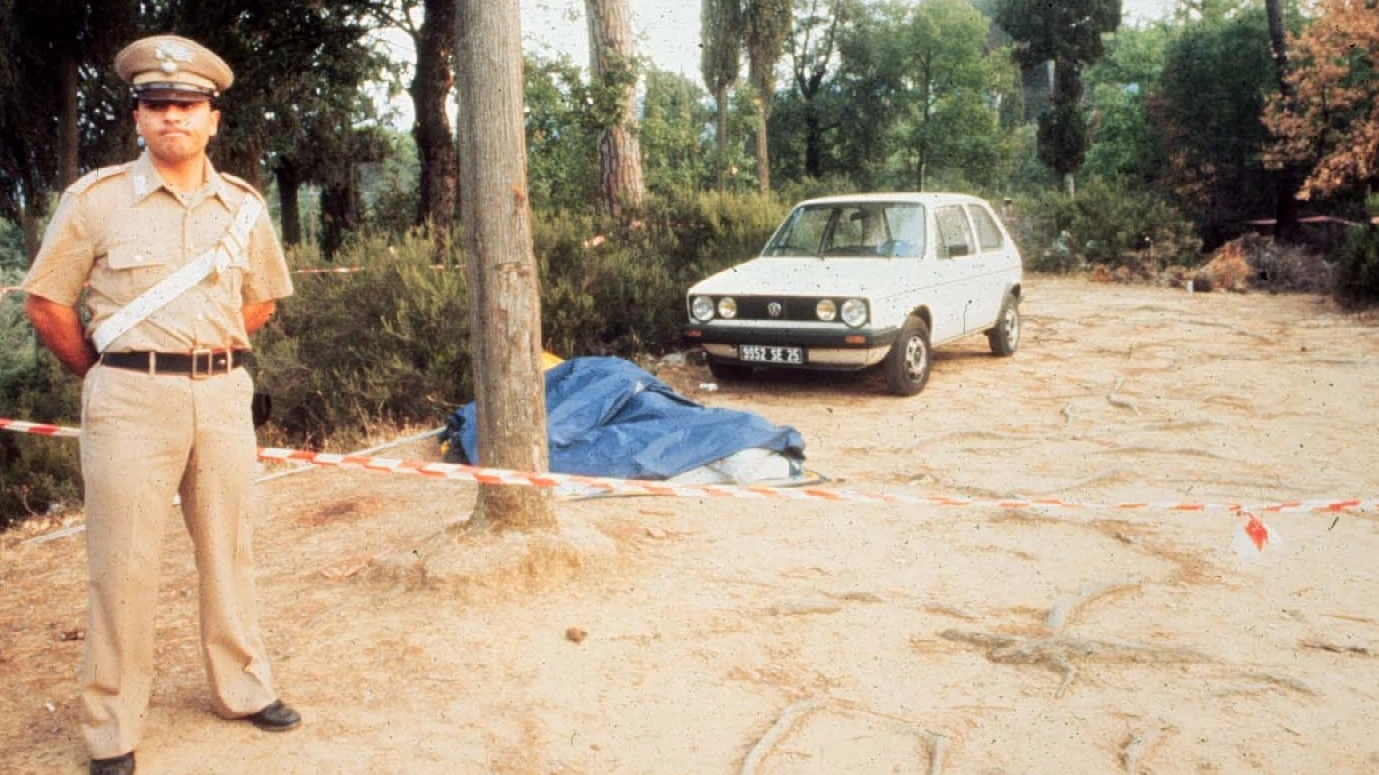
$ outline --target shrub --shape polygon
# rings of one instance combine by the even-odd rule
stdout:
[[[1322,255],[1303,246],[1279,243],[1267,236],[1247,234],[1224,246],[1222,250],[1235,246],[1249,265],[1249,284],[1255,288],[1277,292],[1328,293],[1334,286],[1334,269]]]
[[[37,343],[33,330],[23,312],[22,295],[8,295],[0,300],[0,404],[6,417],[34,422],[75,425],[79,422],[80,382],[65,372],[53,357]],[[75,440],[47,438],[29,434],[0,433],[0,530],[27,516],[42,514],[79,502],[79,448]]]
[[[351,274],[298,274],[296,295],[279,304],[279,313],[255,340],[258,387],[272,395],[275,429],[297,445],[339,444],[365,435],[377,424],[434,422],[467,400],[471,392],[465,278],[457,260],[438,269],[432,265],[433,242],[414,231],[392,246],[376,235],[359,238],[337,256],[341,265],[359,269]],[[291,262],[297,267],[311,255],[294,253]]]
[[[688,287],[704,277],[757,253],[785,213],[785,207],[772,198],[753,196],[740,197],[705,194],[690,198],[654,200],[647,208],[644,218],[624,225],[605,218],[559,213],[537,220],[534,241],[542,272],[543,329],[546,348],[565,358],[583,355],[618,355],[624,357],[661,353],[675,344],[685,317],[683,294]]]
[[[1335,294],[1338,299],[1348,304],[1367,304],[1379,300],[1379,228],[1373,225],[1351,230],[1347,239],[1337,254],[1335,261],[1336,269]]]
[[[1074,198],[1054,189],[1016,203],[1014,217],[1006,220],[1029,268],[1035,271],[1064,272],[1075,271],[1092,264],[1106,264],[1111,270],[1126,267],[1132,275],[1155,276],[1169,265],[1195,266],[1201,262],[1200,243],[1189,220],[1156,194],[1130,190],[1121,184],[1093,178],[1083,185]]]
[[[1241,243],[1237,240],[1222,246],[1213,256],[1193,277],[1194,286],[1196,290],[1206,291],[1218,288],[1225,290],[1240,291],[1245,289],[1248,279],[1253,273]]]

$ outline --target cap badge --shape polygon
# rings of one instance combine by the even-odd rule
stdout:
[[[193,60],[193,53],[188,47],[175,43],[165,42],[159,44],[154,53],[155,57],[160,63],[160,68],[164,73],[172,74],[178,71],[180,64],[190,64]]]

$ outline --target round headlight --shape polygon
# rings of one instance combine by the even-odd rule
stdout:
[[[736,317],[737,311],[737,305],[734,299],[730,297],[725,297],[720,299],[717,306],[718,314],[725,319],[732,319]]]
[[[837,307],[834,301],[830,299],[823,299],[818,302],[816,306],[816,316],[821,321],[830,322],[836,319],[837,313]]]
[[[855,328],[862,326],[867,322],[868,316],[868,311],[867,304],[864,300],[855,298],[846,300],[841,307],[841,315],[844,322],[849,326]]]
[[[709,297],[703,296],[699,296],[692,299],[691,307],[692,315],[696,320],[705,321],[711,320],[714,315],[714,307],[713,300]]]

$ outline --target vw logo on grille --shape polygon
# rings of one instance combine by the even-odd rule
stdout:
[[[783,307],[781,303],[777,302],[772,302],[767,305],[767,311],[771,318],[780,318],[783,312]]]

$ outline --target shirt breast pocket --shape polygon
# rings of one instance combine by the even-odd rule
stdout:
[[[127,245],[112,245],[106,256],[106,263],[112,288],[112,296],[127,298],[140,293],[158,282],[172,271],[171,261],[169,256],[132,244]]]
[[[110,247],[107,257],[107,264],[112,271],[137,271],[143,269],[153,269],[157,272],[159,267],[166,267],[169,262],[165,257],[160,256],[158,252],[140,248],[134,245],[115,245]]]

